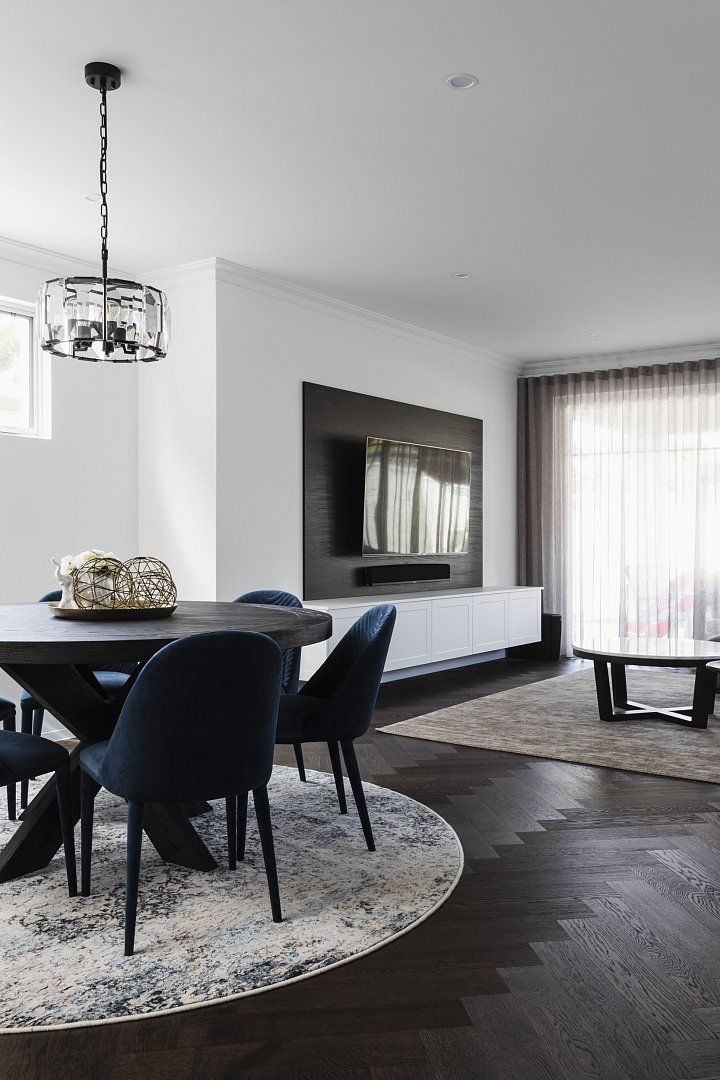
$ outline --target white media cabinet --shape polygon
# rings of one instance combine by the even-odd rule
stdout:
[[[306,601],[306,606],[329,612],[333,619],[333,634],[329,641],[303,648],[301,677],[306,680],[319,666],[354,621],[377,603],[394,603],[397,608],[397,620],[385,670],[387,679],[480,661],[509,647],[539,641],[541,636],[541,588],[519,587],[493,587],[371,597],[334,599],[325,601]]]

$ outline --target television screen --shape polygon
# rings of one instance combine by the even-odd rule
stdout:
[[[368,437],[366,449],[363,555],[419,555],[466,554],[468,549],[471,466],[471,452]]]

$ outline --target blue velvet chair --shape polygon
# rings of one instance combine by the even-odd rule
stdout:
[[[250,591],[239,596],[235,602],[240,603],[270,605],[293,608],[303,608],[302,602],[294,595],[280,590],[267,590]],[[294,694],[298,693],[301,657],[301,648],[290,648],[282,651],[282,679],[281,694]],[[294,750],[300,779],[305,782],[306,778],[302,748],[299,743],[294,746]]]
[[[367,611],[347,632],[320,668],[296,695],[281,696],[276,741],[280,744],[302,744],[308,742],[326,742],[329,750],[341,813],[347,813],[344,785],[340,759],[341,749],[368,849],[374,852],[375,846],[353,742],[368,732],[396,619],[396,608],[390,604],[380,604]]]
[[[0,785],[14,790],[17,783],[29,780],[49,772],[54,772],[66,864],[66,868],[69,896],[77,896],[76,866],[74,838],[74,824],[71,812],[70,779],[70,755],[59,743],[25,733],[19,733],[10,729],[4,729],[0,734]]]
[[[16,732],[16,711],[15,704],[11,701],[4,698],[0,698],[0,719],[3,731],[8,732]],[[16,820],[16,787],[15,783],[7,783],[7,799],[8,819],[13,821]]]
[[[245,817],[237,820],[238,796],[247,807],[247,793],[252,790],[268,882],[273,920],[282,920],[267,790],[272,770],[281,675],[281,650],[265,635],[240,631],[224,631],[192,635],[165,646],[146,664],[129,693],[111,738],[81,750],[81,892],[89,896],[94,798],[99,785],[128,801],[125,931],[125,955],[133,954],[144,808],[145,803],[179,803],[226,798],[229,867],[235,869],[238,849],[244,854]]]
[[[94,674],[99,683],[110,696],[123,689],[128,677],[138,665],[134,663],[116,663],[98,666]],[[20,698],[21,721],[21,732],[41,736],[44,719],[44,709],[27,691],[23,691]],[[62,594],[60,590],[52,590],[39,599],[41,603],[57,603],[61,598]],[[21,809],[27,808],[28,786],[26,781],[21,783],[20,798]]]

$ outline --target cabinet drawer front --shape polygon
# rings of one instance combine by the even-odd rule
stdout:
[[[385,670],[395,670],[431,662],[431,613],[430,600],[416,602],[401,602],[396,605],[397,613],[395,626],[386,663]],[[333,620],[333,633],[327,644],[327,654],[335,647],[347,631],[364,613],[372,608],[374,604],[331,609]]]
[[[432,659],[431,646],[431,614],[430,601],[397,604],[397,617],[385,668],[387,671],[429,663]]]
[[[432,601],[432,659],[436,661],[469,655],[473,652],[472,639],[472,596],[464,596],[455,598],[445,598]]]
[[[541,594],[539,590],[531,593],[509,593],[508,622],[508,638],[510,646],[533,643],[539,641],[541,637]]]
[[[505,648],[508,643],[508,597],[504,594],[498,594],[487,597],[475,597],[473,608],[473,651],[480,653]]]

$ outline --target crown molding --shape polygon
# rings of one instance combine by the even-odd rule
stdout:
[[[223,259],[217,259],[217,279],[227,284],[266,294],[283,301],[307,308],[436,350],[514,373],[522,371],[522,364],[510,357],[388,316],[234,263]]]
[[[430,348],[527,377],[689,361],[720,356],[720,342],[606,353],[598,353],[554,360],[540,359],[523,362],[509,356],[413,325],[221,258],[211,257],[142,274],[140,279],[150,281],[164,288],[217,281],[261,293]],[[48,275],[74,273],[93,275],[98,274],[98,263],[9,238],[0,236],[0,260],[36,269]],[[132,278],[135,273],[117,269],[116,276]]]
[[[93,276],[100,276],[100,260],[91,261],[23,242],[0,236],[0,260],[13,263],[42,271],[46,275],[66,276],[70,274]],[[124,270],[113,268],[113,276],[131,278],[132,274]]]
[[[62,274],[68,270],[92,273],[96,273],[98,269],[98,262],[93,263],[42,247],[17,241],[4,237],[0,237],[0,259],[47,272]]]
[[[146,281],[156,282],[163,288],[180,287],[199,284],[205,282],[217,280],[217,258],[208,258],[201,260],[153,270],[142,275]]]
[[[720,357],[720,342],[710,343],[589,355],[558,360],[536,360],[526,362],[522,373],[524,377],[570,373],[577,373],[628,367],[648,366]]]
[[[191,285],[211,280],[267,295],[279,300],[306,308],[412,342],[422,346],[517,374],[522,373],[523,365],[514,358],[413,325],[264,273],[221,258],[210,258],[195,262],[153,271],[145,276],[165,288],[176,286]]]

